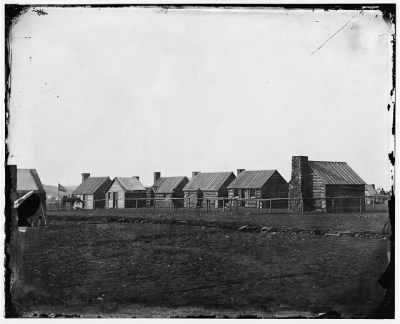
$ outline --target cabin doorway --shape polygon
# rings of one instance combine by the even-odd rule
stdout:
[[[245,193],[246,193],[245,189],[239,189],[239,196],[238,194],[239,198],[239,203],[238,201],[239,207],[244,207],[245,205],[246,200],[245,199],[247,198]]]
[[[199,190],[198,189],[197,194],[196,208],[200,208],[202,207],[203,197],[203,192]]]
[[[113,208],[118,208],[118,192],[113,192],[112,194]]]

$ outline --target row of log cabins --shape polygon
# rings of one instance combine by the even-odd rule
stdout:
[[[108,177],[92,177],[87,173],[82,173],[82,182],[72,194],[82,200],[81,208],[87,209],[100,208],[127,208],[150,207],[170,207],[173,201],[175,207],[181,207],[194,208],[199,207],[218,208],[224,207],[225,202],[222,198],[236,203],[243,207],[271,208],[271,203],[277,208],[288,208],[293,212],[314,210],[319,211],[342,211],[365,210],[365,182],[344,162],[309,161],[307,156],[293,156],[292,161],[292,177],[289,184],[277,170],[263,170],[247,171],[239,168],[236,175],[232,172],[193,172],[190,180],[187,176],[167,177],[161,177],[161,172],[154,172],[154,178],[153,185],[147,188],[142,185],[138,176],[130,177],[117,177],[112,180]]]

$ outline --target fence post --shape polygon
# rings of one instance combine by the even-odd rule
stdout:
[[[223,214],[225,211],[225,199],[223,199],[222,202]]]
[[[272,211],[272,201],[270,198],[269,203],[269,212],[271,215]]]

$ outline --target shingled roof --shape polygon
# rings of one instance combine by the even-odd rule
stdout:
[[[193,177],[189,182],[183,189],[185,191],[194,191],[198,190],[207,191],[218,191],[232,174],[233,176],[233,172],[214,172],[212,173],[200,173]]]
[[[80,195],[85,194],[90,195],[95,193],[104,183],[104,182],[109,181],[111,182],[111,179],[108,177],[89,177],[74,190],[72,194],[75,195]]]
[[[345,162],[314,161],[309,161],[308,165],[321,179],[323,184],[328,185],[364,185],[366,184],[362,178]]]
[[[255,170],[253,171],[243,171],[239,173],[235,180],[228,186],[228,189],[257,189],[263,187],[264,185],[271,177],[278,170]]]
[[[173,193],[174,190],[180,185],[182,181],[183,181],[188,178],[184,176],[180,176],[178,177],[162,177],[157,180],[153,187],[154,187],[156,193]]]
[[[44,192],[45,191],[37,172],[36,169],[17,169],[17,191],[23,192],[26,191],[40,191]]]
[[[146,189],[140,181],[135,177],[117,177],[113,180],[116,181],[120,184],[120,185],[126,192],[135,191],[145,191]]]

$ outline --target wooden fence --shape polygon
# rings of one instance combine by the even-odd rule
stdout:
[[[307,212],[320,212],[327,213],[344,212],[348,211],[353,212],[387,211],[387,201],[390,197],[377,196],[375,197],[335,197],[313,198],[272,198],[268,199],[246,198],[233,198],[219,197],[203,199],[198,204],[198,198],[196,202],[191,203],[189,198],[140,198],[124,199],[135,201],[133,207],[124,209],[170,209],[174,210],[191,209],[200,209],[207,212],[217,210],[223,213],[227,211],[234,212],[240,210],[255,210],[261,213],[288,213],[293,212],[289,206],[298,205],[302,207],[295,212],[301,214]],[[48,211],[57,210],[63,210],[86,209],[81,207],[70,204],[63,205],[56,201],[50,202],[49,200],[46,205]],[[312,208],[313,204],[317,199],[320,205],[325,208]],[[244,207],[246,199],[253,202],[252,207]],[[140,202],[144,201],[152,201],[152,204],[144,204]],[[123,208],[105,208],[108,209],[121,209]],[[188,203],[183,208],[185,200]],[[348,210],[346,210],[346,206],[351,206]],[[96,200],[97,201],[103,201],[106,199]]]

